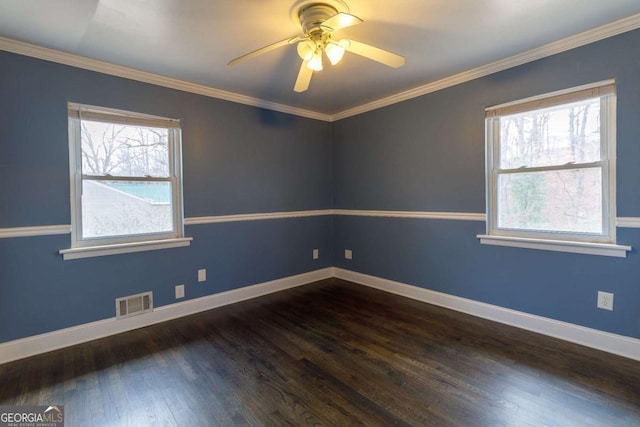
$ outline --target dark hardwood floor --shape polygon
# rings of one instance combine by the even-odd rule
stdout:
[[[399,425],[428,426],[640,426],[640,363],[335,279],[331,279],[268,296],[0,366],[0,405],[64,404],[67,426],[226,426],[237,425],[302,426]]]

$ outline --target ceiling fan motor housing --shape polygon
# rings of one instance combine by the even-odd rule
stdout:
[[[319,3],[307,6],[299,11],[299,17],[301,25],[305,34],[312,35],[319,32],[327,31],[320,26],[328,19],[336,15],[339,12],[333,7],[326,4]]]

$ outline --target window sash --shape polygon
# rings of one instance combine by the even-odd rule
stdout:
[[[183,210],[181,185],[182,175],[180,142],[181,136],[180,121],[119,110],[68,103],[71,180],[72,248],[78,248],[179,238],[183,236]],[[149,182],[169,182],[171,186],[172,231],[168,232],[146,233],[97,237],[84,237],[83,232],[82,207],[82,195],[83,183],[85,181],[126,181]],[[82,173],[82,144],[81,123],[83,119],[124,125],[168,128],[168,136],[169,176],[167,177],[92,175]]]
[[[527,173],[536,172],[551,171],[570,170],[599,167],[602,167],[604,161],[596,161],[598,162],[582,163],[573,163],[573,162],[562,165],[543,166],[535,167],[524,167],[509,169],[497,169],[498,174],[510,174]]]
[[[544,216],[535,215],[536,207],[546,209],[544,201],[541,207],[534,201],[529,204],[528,208],[515,218],[511,216],[503,217],[502,213],[507,213],[515,207],[512,203],[496,204],[496,229],[503,231],[511,230],[515,232],[536,233],[545,233],[556,236],[558,234],[589,236],[591,240],[604,234],[602,218],[605,206],[602,191],[602,186],[592,189],[601,195],[596,199],[587,197],[581,205],[587,204],[592,208],[596,208],[594,204],[599,205],[600,216],[595,215],[588,217],[578,213],[580,206],[572,203],[572,197],[559,190],[545,193],[547,195],[553,195],[556,202],[553,206],[553,210],[571,216],[571,221],[565,220],[561,217],[551,221],[546,221]],[[588,169],[584,168],[528,172],[528,178],[533,180],[542,179],[553,179],[555,174],[549,175],[548,172],[558,172],[566,179],[575,173],[584,174],[583,179],[602,179],[602,167],[593,167]],[[504,196],[508,199],[514,196],[512,192],[505,192],[505,186],[518,185],[518,178],[514,182],[511,177],[517,177],[522,174],[497,174],[498,185],[496,189],[497,197],[501,200]],[[523,225],[532,220],[537,226],[530,223],[527,226]],[[592,223],[594,219],[598,220],[597,224]],[[534,212],[529,212],[530,208]],[[516,201],[515,206],[519,205]],[[506,181],[502,181],[503,177]]]
[[[108,175],[88,175],[82,174],[82,180],[91,181],[125,181],[148,182],[170,182],[174,179],[171,177],[157,177],[147,176],[143,177],[139,176],[117,176],[106,174]]]
[[[616,121],[615,112],[616,98],[614,80],[597,83],[576,88],[491,107],[486,109],[487,172],[487,231],[488,235],[538,238],[559,240],[615,243],[615,125]],[[594,167],[601,167],[602,181],[602,233],[568,232],[550,232],[542,230],[522,229],[510,229],[498,227],[498,180],[500,175],[549,171],[573,170]],[[500,117],[586,100],[591,98],[600,98],[600,140],[601,160],[596,162],[555,165],[506,169],[499,169],[501,144],[500,137]]]
[[[85,105],[68,102],[68,117],[76,119],[87,120],[126,125],[153,127],[159,128],[178,129],[182,128],[180,120],[155,116],[139,113],[135,113],[122,110]]]
[[[517,101],[502,104],[486,108],[485,113],[486,118],[500,117],[538,110],[595,98],[601,98],[615,94],[615,80],[607,80],[600,82],[586,85],[571,89],[554,92],[544,95],[536,96]]]

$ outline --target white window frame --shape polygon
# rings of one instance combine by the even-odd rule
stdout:
[[[69,102],[68,107],[71,215],[71,248],[59,250],[65,260],[81,258],[186,246],[190,245],[192,238],[184,237],[184,229],[182,185],[181,127],[180,120],[161,117],[121,110],[80,104]],[[172,190],[172,213],[173,231],[167,232],[133,235],[85,238],[83,234],[82,221],[82,195],[83,181],[104,178],[83,174],[82,164],[81,120],[100,121],[110,123],[139,126],[159,127],[168,129],[169,161],[169,178],[137,177],[109,177],[110,180],[169,182]]]
[[[546,94],[495,106],[485,109],[486,139],[486,176],[487,212],[487,234],[477,236],[482,244],[487,244],[580,253],[625,257],[630,247],[616,244],[616,99],[614,79]],[[551,232],[532,230],[498,228],[498,179],[500,174],[574,169],[600,167],[602,172],[602,233]],[[547,108],[600,97],[600,135],[601,157],[600,161],[584,164],[571,164],[503,170],[499,169],[500,149],[500,117]]]

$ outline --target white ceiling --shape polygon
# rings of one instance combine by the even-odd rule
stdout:
[[[301,61],[294,46],[287,46],[231,68],[226,65],[231,59],[266,45],[301,33],[290,13],[295,0],[0,0],[0,36],[26,42],[288,106],[331,115],[540,47],[545,45],[640,13],[640,0],[346,0],[349,12],[363,19],[364,23],[341,31],[340,36],[368,43],[406,56],[406,65],[395,70],[350,53],[335,67],[326,64],[323,71],[314,73],[309,90],[298,94],[292,90]]]

